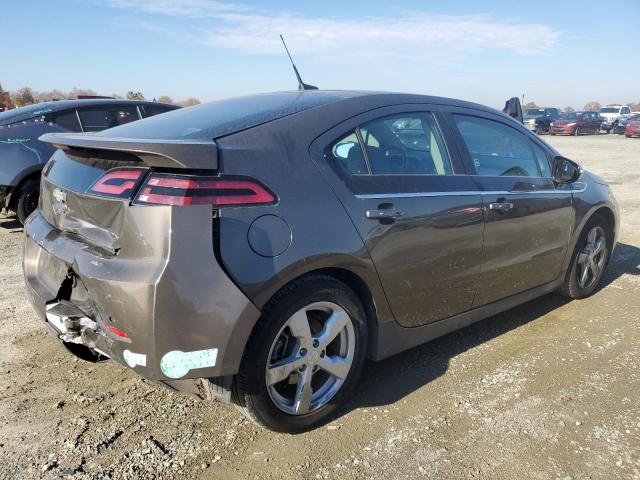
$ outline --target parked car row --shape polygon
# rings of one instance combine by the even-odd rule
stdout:
[[[538,134],[567,135],[597,134],[601,132],[623,134],[628,137],[637,136],[637,131],[633,128],[627,129],[628,122],[640,119],[640,112],[631,112],[630,107],[618,105],[611,105],[601,108],[599,112],[587,111],[568,112],[563,114],[558,108],[550,107],[527,109],[523,115],[523,123],[530,130]]]
[[[619,134],[623,134],[627,137],[638,137],[640,134],[640,113],[637,113],[627,118],[620,119],[617,126],[614,131],[615,133]]]
[[[104,99],[80,99],[47,102],[11,110],[0,113],[0,208],[16,212],[19,220],[22,224],[38,204],[40,177],[40,172],[56,148],[37,140],[42,134],[53,132],[66,132],[70,133],[97,132],[176,109],[177,106],[153,102]]]

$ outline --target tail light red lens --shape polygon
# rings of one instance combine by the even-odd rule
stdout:
[[[111,170],[100,177],[86,192],[90,194],[114,198],[126,199],[131,198],[137,186],[143,175],[144,170],[136,169],[119,169],[115,170]]]
[[[254,205],[275,203],[277,197],[264,186],[255,180],[247,178],[235,177],[207,177],[152,173],[143,184],[134,200],[134,204],[183,206],[205,204],[210,204],[215,206],[236,205]]]

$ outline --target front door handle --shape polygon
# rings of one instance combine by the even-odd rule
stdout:
[[[489,209],[498,213],[505,213],[513,208],[513,204],[509,202],[497,202],[495,203],[490,203],[489,205]]]
[[[392,208],[390,209],[367,210],[365,214],[367,219],[388,220],[395,220],[403,216],[405,214],[400,210]]]

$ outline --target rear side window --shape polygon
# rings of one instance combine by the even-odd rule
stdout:
[[[536,177],[543,176],[541,172],[533,149],[534,145],[524,134],[499,122],[476,117],[454,114],[454,120],[463,139],[474,166],[477,175],[486,176],[503,176]]]
[[[45,121],[49,123],[53,123],[61,128],[71,132],[82,132],[75,109],[61,112],[57,112],[52,114],[47,115]]]
[[[78,111],[83,128],[85,132],[95,132],[100,131],[117,126],[127,124],[139,119],[137,108],[134,106],[114,106],[102,107],[85,108]]]
[[[369,173],[363,152],[361,148],[357,134],[354,132],[341,139],[333,145],[331,150],[334,157],[339,163],[342,168],[349,173],[355,175],[367,174]]]
[[[411,113],[384,117],[364,124],[335,143],[331,148],[332,154],[343,170],[353,175],[452,175],[452,167],[439,131],[432,115],[428,113]]]

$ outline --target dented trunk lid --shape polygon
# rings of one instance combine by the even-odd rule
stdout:
[[[217,150],[214,141],[137,140],[99,137],[95,135],[69,134],[46,134],[39,139],[58,148],[43,170],[39,208],[46,221],[58,229],[110,254],[116,254],[121,247],[127,208],[151,208],[142,206],[132,206],[130,198],[123,199],[99,196],[89,193],[90,187],[108,171],[121,168],[134,168],[143,170],[142,178],[152,169],[168,170],[187,169],[211,174],[217,171]]]

